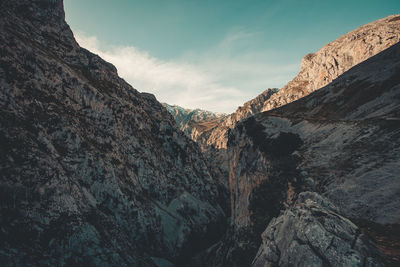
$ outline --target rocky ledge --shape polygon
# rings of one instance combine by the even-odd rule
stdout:
[[[262,235],[262,244],[252,264],[253,267],[275,266],[383,266],[381,256],[372,242],[360,230],[355,224],[338,213],[338,208],[325,198],[314,192],[304,192],[298,195],[298,199],[292,207],[284,211],[281,215],[276,218],[272,219],[267,228]]]

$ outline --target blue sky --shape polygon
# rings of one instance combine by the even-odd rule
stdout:
[[[200,108],[215,111],[231,113],[240,105],[256,96],[266,88],[281,87],[294,77],[299,70],[302,57],[308,53],[316,51],[329,42],[362,25],[387,16],[400,13],[400,1],[396,0],[333,1],[293,0],[270,1],[252,0],[244,1],[174,0],[64,0],[66,18],[80,44],[116,65],[120,75],[139,91],[154,93],[159,101],[180,105],[187,108]]]

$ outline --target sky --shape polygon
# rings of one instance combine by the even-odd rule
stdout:
[[[135,0],[64,0],[66,18],[79,44],[117,66],[119,75],[139,91],[153,93],[159,101],[192,109],[199,108],[216,112],[230,113],[245,102],[253,98],[268,88],[280,88],[293,78],[300,71],[302,57],[308,53],[318,51],[321,47],[343,35],[365,24],[392,14],[400,14],[400,0],[317,0]]]

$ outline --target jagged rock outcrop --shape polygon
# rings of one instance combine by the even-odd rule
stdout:
[[[340,215],[355,221],[363,220],[381,225],[398,224],[400,217],[398,206],[400,202],[400,186],[397,171],[400,164],[400,43],[395,45],[354,67],[327,86],[297,101],[277,109],[255,115],[241,122],[231,131],[228,144],[230,163],[230,185],[232,212],[231,229],[242,236],[251,233],[250,238],[241,242],[242,246],[241,250],[246,251],[248,265],[252,260],[256,252],[251,250],[259,240],[253,238],[263,231],[273,217],[277,217],[282,209],[295,209],[295,201],[298,194],[304,191],[314,191],[325,196],[337,206]],[[228,243],[221,244],[220,250],[228,251],[240,249],[233,240],[230,248]],[[376,240],[382,251],[386,252],[379,240]],[[225,258],[231,255],[218,255]]]
[[[193,140],[196,141],[201,134],[215,127],[220,123],[221,123],[226,116],[226,114],[220,113],[216,113],[199,109],[186,109],[175,105],[171,105],[164,103],[163,104],[175,119],[179,128],[189,137]]]
[[[279,217],[272,219],[266,230],[263,232],[262,237],[263,242],[252,264],[253,267],[274,266],[382,266],[381,261],[381,257],[374,246],[364,234],[362,234],[359,228],[349,220],[340,215],[336,207],[325,198],[313,192],[304,192],[299,195],[294,206],[286,210]]]
[[[3,266],[57,265],[132,266],[157,266],[182,263],[194,253],[212,244],[223,231],[225,216],[219,204],[217,188],[198,147],[180,131],[171,115],[151,94],[139,93],[118,76],[115,67],[88,51],[78,46],[69,27],[64,20],[63,2],[59,0],[14,0],[0,2],[0,241],[0,261]]]
[[[226,145],[228,140],[229,129],[234,128],[237,122],[253,114],[273,109],[292,102],[305,96],[316,90],[325,86],[352,67],[360,63],[395,44],[400,41],[400,15],[393,15],[365,25],[341,37],[325,46],[317,52],[308,54],[303,58],[300,72],[294,79],[278,91],[276,89],[268,90],[264,92],[256,98],[248,102],[241,108],[226,118],[224,122],[204,133],[198,138],[198,142],[203,146],[212,146],[218,149],[226,149]]]

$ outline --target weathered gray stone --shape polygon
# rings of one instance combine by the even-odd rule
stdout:
[[[376,248],[370,247],[367,249],[358,249],[365,244],[360,237],[360,231],[352,222],[338,214],[336,209],[330,209],[334,206],[327,199],[315,193],[307,192],[300,194],[298,199],[294,206],[288,209],[276,219],[272,220],[262,235],[263,242],[253,262],[252,266],[326,266],[364,266],[367,262],[373,266],[383,266]],[[358,242],[361,246],[356,246]]]
[[[63,1],[33,0],[0,1],[0,234],[0,261],[2,266],[83,266],[156,266],[152,256],[167,259],[156,262],[166,265],[167,260],[174,263],[183,262],[194,253],[214,243],[224,228],[225,215],[220,206],[218,190],[198,147],[179,130],[173,118],[153,95],[138,92],[119,77],[114,66],[79,46],[64,19]]]

